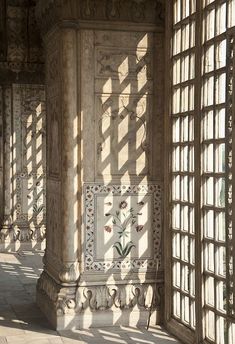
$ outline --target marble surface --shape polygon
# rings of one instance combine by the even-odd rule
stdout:
[[[160,327],[150,327],[148,331],[144,328],[118,327],[111,327],[82,330],[61,331],[59,332],[52,329],[43,315],[35,304],[35,292],[37,279],[42,270],[42,251],[24,251],[16,253],[0,253],[0,344],[76,344],[106,344],[111,343],[132,344],[179,344],[179,342],[169,335]]]

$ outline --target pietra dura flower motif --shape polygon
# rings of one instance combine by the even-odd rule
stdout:
[[[85,254],[84,258],[86,271],[105,271],[109,270],[120,271],[120,269],[137,271],[142,270],[156,271],[155,270],[161,257],[160,247],[161,241],[161,186],[152,184],[148,185],[144,184],[132,185],[125,184],[119,185],[103,185],[99,183],[84,184],[85,208]],[[131,239],[136,247],[125,248],[127,244]],[[112,215],[119,216],[119,221]],[[128,220],[130,218],[125,230],[123,231]],[[128,202],[125,208],[126,203],[122,203],[123,201]],[[134,210],[130,212],[132,206]],[[132,220],[136,222],[132,225]],[[116,243],[117,248],[113,247]]]
[[[113,230],[117,230],[118,236],[118,240],[113,244],[113,248],[115,248],[120,257],[124,258],[127,257],[135,245],[131,239],[130,241],[130,230],[135,229],[137,233],[142,231],[145,227],[142,225],[136,224],[139,215],[142,215],[142,213],[135,213],[133,208],[128,208],[128,203],[123,199],[119,204],[119,208],[116,212],[112,213],[107,213],[104,215],[108,217],[112,216],[112,220],[113,228],[109,225],[104,226],[104,230],[110,234]],[[141,205],[145,204],[141,201]]]

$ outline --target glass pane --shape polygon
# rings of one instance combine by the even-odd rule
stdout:
[[[204,249],[205,255],[205,267],[206,271],[214,273],[213,272],[215,271],[214,256],[214,244],[212,243],[205,243],[205,251]]]
[[[223,143],[224,144],[216,145],[215,150],[215,172],[221,172],[221,173],[225,172],[225,144]]]
[[[208,40],[214,37],[215,33],[215,9],[210,9],[212,10],[208,10],[206,16],[206,40]]]
[[[207,312],[206,310],[206,337],[210,340],[215,341],[215,316],[214,312],[208,310]]]
[[[216,297],[217,303],[216,308],[221,312],[225,313],[226,311],[226,282],[224,281],[217,281],[216,284]]]
[[[219,207],[224,207],[225,205],[225,179],[223,178],[217,178],[219,179],[215,179],[215,205]]]
[[[178,258],[180,258],[180,233],[174,233],[173,236],[173,257]]]
[[[226,97],[226,74],[224,73],[216,77],[216,92],[215,103],[218,104],[225,103]]]
[[[173,204],[172,217],[172,223],[173,229],[180,229],[180,206],[179,204],[175,204],[174,206]]]
[[[181,309],[180,305],[181,301],[181,296],[179,292],[175,291],[174,290],[173,297],[173,312],[174,316],[178,317],[179,319],[181,315]]]
[[[217,70],[219,68],[225,67],[226,63],[226,40],[222,40],[224,41],[221,41],[215,45],[216,51],[216,66]]]
[[[226,235],[225,232],[225,213],[223,212],[218,212],[220,213],[216,213],[216,227],[215,225],[216,231],[216,237],[215,237],[217,241],[225,242]]]
[[[206,289],[205,298],[206,305],[208,305],[214,307],[215,305],[215,295],[214,293],[215,289],[214,278],[212,277],[206,277],[205,284],[205,291]]]
[[[173,142],[176,143],[180,142],[180,118],[178,117],[179,118],[174,118],[173,121]]]
[[[214,135],[214,120],[213,111],[208,111],[210,112],[206,112],[203,119],[202,126],[203,129],[202,132],[203,139],[206,140],[213,139]]]
[[[205,211],[204,218],[204,233],[205,237],[212,239],[214,238],[214,211],[212,210],[207,210],[209,211]]]
[[[203,91],[202,106],[209,106],[213,105],[214,91],[214,76],[212,76],[210,77],[205,79],[204,83],[203,84]]]
[[[188,256],[189,250],[189,239],[187,235],[181,235],[181,260],[185,262],[188,262],[189,254]]]
[[[181,282],[180,284],[181,278],[180,264],[179,262],[175,262],[173,265],[173,285],[176,287],[180,288]]]
[[[225,110],[224,108],[217,111],[216,110],[215,123],[215,138],[217,139],[221,138],[225,138]]]
[[[226,3],[221,4],[223,5],[218,5],[216,15],[216,34],[218,35],[224,33],[226,29]]]
[[[228,14],[228,26],[231,27],[235,26],[235,0],[231,0],[229,1],[228,2],[228,9],[229,7]]]
[[[225,319],[222,317],[218,317],[217,315],[216,320],[216,326],[217,338],[216,342],[219,344],[227,344],[226,333],[226,328]]]
[[[182,296],[182,312],[183,318],[182,320],[187,323],[189,323],[189,313],[190,309],[189,304],[189,297],[185,296]]]
[[[206,47],[203,63],[204,67],[204,72],[206,73],[210,72],[214,70],[214,45],[210,45],[207,49]]]

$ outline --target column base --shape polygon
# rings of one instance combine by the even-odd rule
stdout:
[[[149,321],[151,326],[161,323],[161,309],[156,304],[156,296],[152,284],[124,285],[118,285],[80,286],[64,286],[57,283],[44,271],[38,282],[37,289],[37,304],[56,330],[75,329],[85,329],[91,327],[120,326],[147,326]]]

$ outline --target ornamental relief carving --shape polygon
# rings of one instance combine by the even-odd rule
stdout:
[[[164,26],[164,6],[162,1],[154,0],[97,0],[89,0],[71,1],[60,2],[55,0],[48,2],[50,1],[40,0],[37,5],[37,16],[43,32],[47,32],[57,23],[64,20],[85,20],[110,21],[108,22],[116,21],[131,22],[136,23],[151,24],[160,26]]]
[[[48,125],[47,129],[48,133],[48,137],[50,138],[50,143],[47,147],[48,157],[48,168],[49,176],[55,178],[59,178],[61,171],[61,146],[60,129],[61,131],[60,124],[60,100],[58,96],[53,98],[48,98],[47,107],[47,111],[50,116],[48,120]]]
[[[60,53],[58,49],[52,51],[48,51],[47,58],[46,67],[46,71],[47,91],[47,96],[50,98],[58,96],[60,92],[60,72],[61,74],[60,65]]]
[[[37,63],[39,64],[44,62],[44,58],[40,35],[35,16],[35,5],[32,1],[28,7],[24,4],[11,3],[7,2],[6,10],[6,14],[7,40],[8,47],[7,48],[7,61],[21,63],[21,70],[24,63]]]
[[[125,78],[139,80],[137,79],[145,78],[146,80],[152,78],[152,53],[146,50],[126,51],[122,49],[113,49],[113,51],[109,48],[97,48],[96,53],[96,62],[97,60],[96,69],[96,77],[105,77],[118,78],[121,82]]]
[[[150,34],[135,32],[128,33],[118,32],[107,32],[101,31],[95,33],[94,37],[95,41],[95,85],[96,141],[96,174],[98,178],[119,178],[125,176],[137,177],[151,175],[152,171],[152,156],[150,156],[151,129],[148,124],[153,115],[153,69],[152,65],[153,59],[153,37],[151,33]]]
[[[60,232],[61,228],[61,212],[60,187],[60,183],[55,181],[50,181],[48,184],[48,192],[47,197],[48,209],[50,209],[50,211],[47,215],[47,225],[50,229],[47,234],[48,236],[48,240],[47,244],[48,250],[52,252],[55,257],[59,257],[60,256],[61,248]]]
[[[149,150],[150,134],[148,128],[149,113],[151,113],[151,108],[150,99],[145,96],[141,97],[124,95],[119,97],[110,95],[110,96],[103,96],[97,99],[100,103],[96,107],[99,116],[97,126],[97,173],[100,175],[122,176],[126,174],[131,175],[145,175],[149,173]],[[105,162],[110,159],[111,165]]]
[[[161,306],[161,293],[162,283],[152,284],[148,283],[122,284],[123,285],[117,284],[94,286],[64,287],[61,288],[47,273],[43,272],[38,281],[37,288],[37,293],[46,295],[50,303],[51,301],[58,315],[69,314],[81,314],[85,311],[89,311],[92,312],[109,310],[113,311],[118,310],[122,311],[135,309],[150,310],[150,308],[155,309],[159,309]]]
[[[82,10],[82,17],[87,18],[93,18],[95,16],[96,12],[96,1],[94,0],[83,0],[80,2],[82,2],[81,6]]]
[[[154,294],[154,285],[148,284],[131,284],[127,285],[126,284],[122,285],[105,285],[90,287],[79,287],[76,297],[76,311],[80,312],[84,311],[88,309],[91,311],[101,311],[109,309],[113,310],[118,309],[124,310],[129,309],[136,307],[143,309],[148,309],[152,306],[152,307],[156,307],[156,297]]]
[[[58,32],[55,32],[46,43],[46,53],[47,57],[46,68],[47,99],[47,111],[48,115],[47,126],[48,139],[49,144],[47,145],[48,161],[48,168],[49,176],[53,178],[60,178],[60,170],[61,154],[60,156],[61,144],[60,119],[61,103],[60,99],[61,93],[61,82],[60,78],[61,72],[61,66],[60,51],[59,47],[60,43],[60,40]]]
[[[106,0],[106,15],[109,20],[115,19],[119,19],[120,17],[121,5],[121,1],[119,0],[114,0],[108,1]]]

